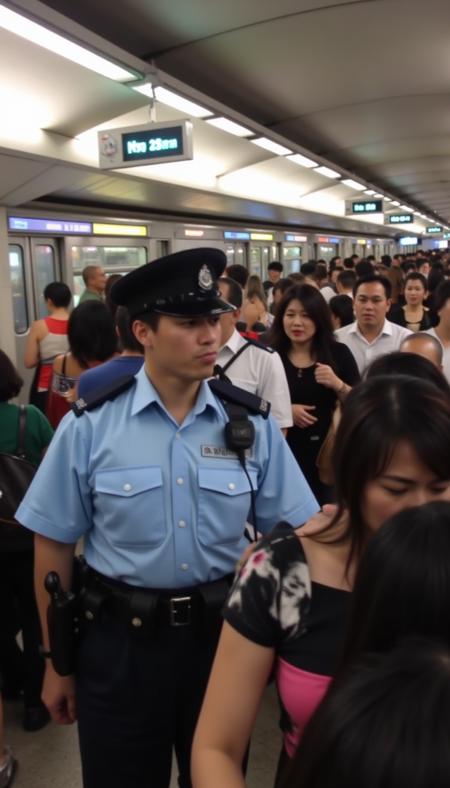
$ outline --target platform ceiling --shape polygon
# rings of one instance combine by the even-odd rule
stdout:
[[[128,0],[122,4],[103,0],[47,0],[46,4],[126,50],[142,58],[272,130],[374,183],[380,190],[389,189],[420,208],[437,213],[445,222],[450,221],[450,5],[448,0],[282,0],[216,0]]]

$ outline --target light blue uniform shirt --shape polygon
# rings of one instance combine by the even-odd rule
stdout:
[[[17,513],[17,520],[35,532],[62,543],[74,543],[84,535],[84,555],[89,565],[103,574],[137,586],[172,589],[215,580],[231,572],[247,544],[243,533],[250,506],[249,482],[235,455],[225,448],[224,427],[228,420],[223,406],[203,381],[195,405],[180,427],[167,411],[143,369],[136,376],[137,384],[115,399],[77,418],[71,412],[63,419],[44,459]],[[246,463],[255,492],[258,529],[265,534],[279,521],[285,520],[295,526],[303,524],[319,507],[275,421],[271,417],[267,420],[253,416],[257,436]]]

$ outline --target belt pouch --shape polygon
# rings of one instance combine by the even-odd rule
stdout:
[[[134,637],[140,637],[144,636],[154,638],[156,631],[158,602],[159,598],[159,594],[137,588],[130,591],[129,602],[129,609],[128,626],[130,631]]]

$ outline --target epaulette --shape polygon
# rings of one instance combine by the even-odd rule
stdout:
[[[217,379],[211,379],[208,382],[213,393],[225,402],[235,404],[243,407],[253,414],[260,415],[267,420],[269,415],[271,406],[270,402],[264,400],[257,396],[226,381]]]
[[[134,375],[128,375],[118,378],[108,385],[102,386],[96,389],[89,394],[86,399],[80,398],[72,404],[72,409],[76,417],[80,417],[84,412],[93,410],[108,401],[113,400],[136,383],[136,379]]]
[[[260,341],[252,338],[246,337],[246,339],[247,343],[254,346],[273,354],[275,351],[274,349]]]

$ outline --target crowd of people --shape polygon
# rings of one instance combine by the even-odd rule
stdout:
[[[31,326],[23,364],[36,370],[26,412],[26,458],[39,469],[17,516],[25,538],[15,546],[0,533],[0,591],[10,610],[0,633],[0,673],[4,697],[24,699],[24,729],[37,731],[49,721],[72,722],[78,716],[85,788],[107,782],[110,788],[141,788],[147,770],[157,788],[169,788],[172,746],[176,750],[182,788],[240,788],[245,785],[246,752],[265,685],[273,678],[279,694],[283,742],[275,782],[276,788],[393,788],[406,779],[411,788],[442,788],[450,779],[446,732],[450,711],[442,702],[449,690],[450,478],[450,254],[446,252],[310,261],[283,278],[283,264],[273,260],[265,282],[239,265],[228,265],[220,251],[198,249],[171,255],[124,276],[107,279],[101,267],[89,266],[82,272],[86,288],[74,310],[68,285],[54,281],[43,291],[49,315]],[[107,599],[96,627],[81,639],[76,713],[74,684],[58,676],[39,649],[49,650],[42,579],[44,569],[57,569],[68,590],[74,546],[82,536],[96,594],[104,587]],[[0,351],[0,452],[16,454],[20,408],[14,402],[24,384],[8,357]],[[0,700],[0,788],[13,784],[16,761],[5,742]],[[263,538],[244,552],[246,522]],[[117,657],[114,674],[94,666],[113,652]],[[184,661],[181,690],[174,688],[175,655]],[[81,418],[66,415],[76,401]],[[206,380],[215,380],[222,388],[206,387]],[[33,556],[38,584],[33,592]],[[187,613],[178,600],[189,600]]]

